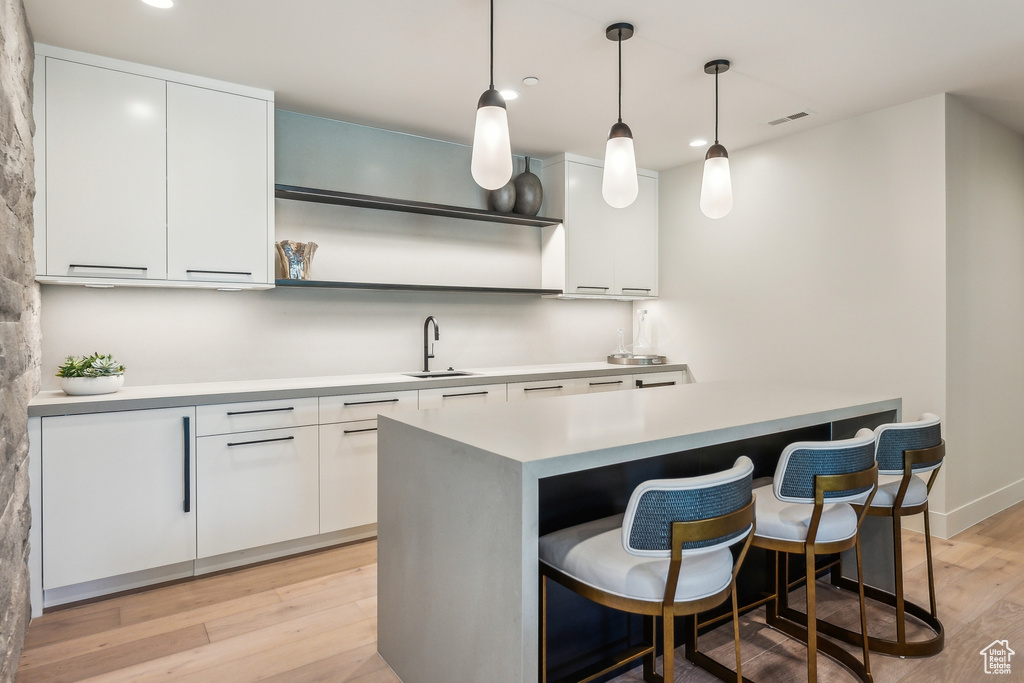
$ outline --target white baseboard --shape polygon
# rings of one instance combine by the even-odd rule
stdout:
[[[1019,502],[1024,501],[1024,479],[1021,479],[946,513],[930,512],[931,533],[938,538],[948,539],[993,515]],[[921,529],[920,521],[915,521],[914,525],[905,525],[909,528]]]

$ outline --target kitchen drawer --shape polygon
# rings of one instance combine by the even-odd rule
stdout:
[[[636,374],[632,376],[634,387],[643,389],[677,385],[686,383],[683,371],[669,371],[667,372],[656,372],[652,373]]]
[[[365,420],[363,421],[321,425],[319,429],[320,443],[320,534],[375,523],[377,522],[377,420]]]
[[[602,392],[634,388],[631,375],[620,375],[618,376],[608,376],[565,378],[543,381],[517,382],[508,384],[507,392],[508,401],[529,400],[539,398]]]
[[[419,409],[462,406],[501,402],[506,402],[506,384],[490,384],[488,385],[481,385],[419,390]]]
[[[418,390],[408,390],[406,391],[357,394],[339,396],[319,397],[319,424],[325,424],[375,419],[379,415],[388,415],[401,410],[415,410],[418,406]]]
[[[318,421],[318,404],[316,396],[306,398],[197,406],[197,436],[203,436],[310,425],[316,425]]]
[[[197,439],[197,555],[201,558],[319,534],[319,501],[318,426],[301,427],[202,437]]]

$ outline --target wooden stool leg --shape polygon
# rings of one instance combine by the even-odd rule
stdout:
[[[735,576],[732,583],[732,597],[734,637],[736,661],[736,677],[737,683],[742,683],[743,679],[741,671],[740,627],[739,624],[739,612],[737,590]],[[697,619],[695,615],[693,621],[696,626]],[[695,631],[697,630],[695,625]]]
[[[674,616],[671,608],[666,608],[663,611],[663,676],[665,683],[671,683],[674,679]]]
[[[650,615],[644,617],[644,634],[645,642],[652,644],[652,651],[643,657],[643,680],[646,682],[653,682],[658,680],[656,671],[657,621],[657,616]]]
[[[862,558],[859,531],[855,543],[858,580],[862,643],[863,661],[867,677],[871,679],[869,659],[869,640],[867,628],[867,621],[864,584],[863,580],[862,565]]]
[[[808,683],[816,683],[817,636],[816,619],[816,594],[815,571],[815,555],[811,546],[805,551],[806,571],[806,589],[807,639]],[[788,585],[788,576],[780,582],[780,586]]]
[[[926,548],[926,559],[927,563],[930,609],[932,617],[937,619],[937,606],[935,592],[933,565],[930,528],[930,516],[927,501],[926,501],[923,512],[924,520],[924,532]]]
[[[897,642],[906,643],[905,607],[902,552],[901,517],[893,509],[893,527],[894,577],[896,608],[896,618]]]

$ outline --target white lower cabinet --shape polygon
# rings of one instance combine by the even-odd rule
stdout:
[[[506,402],[506,384],[490,384],[434,389],[419,390],[419,409],[444,408]]]
[[[200,437],[197,446],[198,509],[197,554],[201,558],[319,534],[319,506],[318,427],[309,426]]]
[[[566,378],[552,380],[509,383],[507,387],[507,398],[509,402],[520,400],[529,400],[547,397],[606,392],[633,388],[630,376],[598,376],[600,377]]]
[[[43,587],[51,589],[192,560],[196,557],[195,407],[189,407],[42,418],[42,473]]]
[[[320,444],[320,534],[377,522],[377,423],[376,419],[319,426]]]

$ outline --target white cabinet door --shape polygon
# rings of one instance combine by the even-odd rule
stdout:
[[[506,384],[492,384],[488,385],[464,386],[438,389],[419,390],[419,408],[424,409],[446,407],[444,408],[506,402]]]
[[[376,419],[319,426],[320,445],[320,534],[377,522],[377,424]]]
[[[520,400],[531,400],[540,398],[604,392],[633,388],[632,378],[629,374],[619,376],[607,376],[564,378],[554,380],[510,383],[507,386],[507,397],[509,402]]]
[[[203,437],[198,439],[197,452],[198,509],[197,552],[199,558],[315,535],[319,532],[318,437],[316,426],[302,427]]]
[[[46,62],[45,97],[45,150],[46,158],[46,210],[46,234],[45,275],[156,279],[166,278],[165,129],[165,81],[47,57]]]
[[[603,167],[582,163],[566,161],[567,193],[565,224],[566,229],[567,263],[566,293],[599,294],[610,294],[614,292],[615,247],[614,238],[615,222],[614,209],[607,205],[601,194]]]
[[[619,210],[615,217],[615,278],[614,293],[626,296],[658,296],[658,179],[638,174],[639,195],[631,206]]]
[[[415,410],[418,405],[418,394],[416,390],[354,394],[319,397],[319,424],[375,419],[380,415],[387,415],[406,410]]]
[[[590,377],[582,379],[581,382],[585,385],[580,393],[598,393],[612,391],[632,389],[634,386],[631,375],[622,375],[618,376],[608,376]]]
[[[318,424],[318,401],[315,396],[291,399],[280,399],[197,406],[197,436],[205,436],[313,425]]]
[[[43,587],[49,589],[192,560],[196,558],[196,529],[194,407],[42,418],[42,471]]]
[[[272,223],[269,219],[268,116],[273,115],[266,101],[198,87],[169,82],[167,86],[167,220],[168,278],[173,280],[260,283],[273,282],[270,268]]]
[[[686,383],[683,371],[667,371],[665,372],[659,372],[639,374],[633,375],[633,383],[636,388],[644,389],[668,386],[673,386]]]

